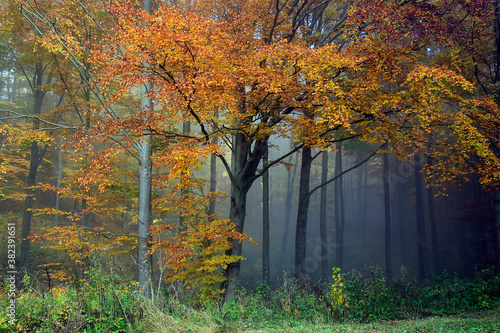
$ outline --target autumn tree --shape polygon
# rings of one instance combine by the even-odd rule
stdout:
[[[314,190],[309,190],[309,172],[313,148],[329,149],[334,143],[357,137],[378,147],[390,141],[384,150],[404,158],[417,152],[426,153],[427,144],[433,144],[434,171],[443,170],[452,155],[461,165],[450,170],[454,174],[463,173],[468,161],[463,152],[480,152],[480,159],[494,170],[495,160],[487,144],[496,129],[491,120],[485,120],[484,130],[479,131],[471,120],[470,113],[497,109],[486,100],[471,98],[474,87],[461,73],[460,61],[451,52],[436,56],[429,54],[433,43],[445,43],[446,25],[437,9],[449,10],[446,2],[435,4],[413,1],[402,2],[366,0],[352,6],[350,1],[299,1],[288,2],[260,0],[235,2],[201,1],[179,2],[169,7],[160,3],[151,13],[130,2],[117,2],[104,9],[116,23],[92,54],[93,70],[81,64],[77,47],[48,16],[40,16],[52,28],[48,44],[54,46],[86,74],[96,99],[104,105],[96,114],[92,131],[119,142],[121,150],[129,152],[140,162],[143,155],[143,167],[150,162],[149,153],[138,146],[139,142],[158,138],[166,148],[152,158],[168,161],[171,172],[182,179],[177,190],[194,183],[189,179],[191,158],[213,153],[220,159],[231,181],[230,222],[222,235],[233,238],[228,252],[218,267],[227,270],[227,299],[234,299],[239,275],[242,244],[238,235],[244,231],[247,194],[253,183],[270,168],[302,149],[301,206],[296,244],[296,270],[303,278],[306,249],[307,199]],[[295,143],[289,151],[258,169],[272,135],[292,139]],[[133,110],[115,107],[140,86],[149,88],[141,92],[142,108],[132,99]],[[178,210],[186,221],[191,220],[185,208],[198,201],[183,192],[184,201]],[[224,244],[211,241],[194,246],[201,251],[216,243],[220,252]],[[178,124],[189,122],[192,128],[181,133]],[[164,201],[158,208],[171,213],[172,206]],[[183,158],[174,159],[168,150],[182,152]],[[194,225],[183,231],[195,233],[201,229]],[[147,200],[139,204],[139,209],[148,209]],[[210,145],[217,136],[221,145]],[[231,158],[227,156],[222,143],[229,149]],[[155,100],[154,107],[148,102],[149,97]],[[444,181],[447,175],[435,173]],[[451,16],[453,5],[444,17]],[[488,139],[470,140],[477,136]]]
[[[30,159],[25,187],[26,194],[25,199],[21,233],[21,245],[19,261],[19,270],[23,275],[28,267],[32,218],[34,203],[34,190],[37,180],[37,172],[40,166],[49,146],[50,136],[44,133],[39,133],[43,102],[54,76],[53,70],[54,64],[54,58],[45,49],[31,32],[27,23],[23,22],[19,14],[8,16],[3,11],[4,22],[2,29],[3,45],[7,48],[16,65],[29,84],[29,88],[33,97],[31,116],[32,124],[31,129],[22,128],[7,130],[13,139],[12,133],[17,133],[17,137],[14,141],[30,148]],[[16,112],[15,108],[10,110],[2,110],[11,114]],[[12,117],[23,117],[18,113]],[[9,119],[8,115],[3,119]],[[21,133],[27,130],[25,134]]]
[[[150,59],[141,59],[139,67],[144,69],[137,78],[129,77],[128,82],[116,81],[109,75],[101,72],[112,67],[105,67],[106,58],[102,58],[106,52],[118,52],[111,57],[129,52],[128,47],[137,45],[121,45],[129,36],[122,36],[129,30],[135,33],[144,32],[151,28],[148,21],[154,18],[157,13],[149,14],[151,2],[145,2],[143,8],[129,3],[118,3],[110,7],[102,7],[82,2],[74,3],[76,12],[81,14],[97,30],[108,35],[101,43],[102,49],[94,54],[91,62],[79,51],[95,42],[79,39],[80,27],[67,17],[67,11],[51,11],[28,1],[22,9],[26,17],[39,32],[38,26],[48,27],[49,31],[43,34],[42,38],[48,47],[64,56],[80,74],[92,93],[94,102],[93,109],[87,114],[90,118],[81,129],[75,132],[76,149],[85,149],[84,146],[94,142],[106,148],[90,154],[84,172],[78,180],[79,184],[84,184],[87,192],[92,188],[96,188],[105,193],[113,184],[113,177],[104,174],[110,170],[110,160],[123,152],[129,152],[139,163],[139,250],[138,264],[144,268],[139,270],[139,279],[144,295],[148,297],[152,277],[149,271],[149,261],[144,261],[155,249],[147,250],[152,242],[148,231],[151,218],[151,205],[155,208],[156,214],[175,213],[192,224],[193,218],[186,218],[187,212],[194,199],[184,194],[183,200],[171,200],[178,204],[173,211],[172,204],[164,204],[169,196],[165,195],[161,201],[151,203],[151,182],[155,182],[157,189],[171,188],[170,184],[160,184],[161,176],[156,180],[152,180],[151,161],[159,161],[158,167],[162,166],[170,169],[169,174],[178,175],[189,175],[193,160],[186,158],[164,158],[171,155],[168,150],[179,152],[175,147],[188,147],[191,135],[185,131],[184,136],[176,131],[176,126],[188,114],[190,108],[181,107],[179,114],[154,112],[152,101],[158,92],[154,79],[149,79],[151,66]],[[211,265],[219,265],[221,261],[226,264],[241,257],[214,257],[214,253],[221,251],[220,244],[212,240],[205,244],[189,244],[196,238],[188,238],[184,232],[183,237],[177,240],[191,247],[201,249],[211,244],[219,244],[210,256],[206,258]],[[210,152],[214,153],[218,151],[205,144],[202,150],[191,149],[192,156],[200,158]],[[215,224],[222,226],[219,220],[212,218],[203,218],[198,218],[198,224],[210,220],[203,232],[210,232]],[[85,196],[87,205],[84,211],[91,212],[101,208],[98,200],[89,201],[90,197]],[[152,134],[161,136],[156,156],[152,155]],[[226,237],[242,240],[236,232],[224,234],[225,230],[229,231],[233,229],[228,223],[226,229],[218,230]],[[141,106],[131,96],[137,87],[143,87],[141,94]],[[182,192],[194,183],[181,176]],[[127,101],[136,107],[132,110],[128,109],[122,101]],[[117,20],[103,20],[101,15],[115,17]],[[193,225],[186,232],[194,232],[198,229]],[[114,22],[115,26],[105,26],[104,22]],[[57,17],[57,22],[64,22],[68,24],[54,24],[53,19]],[[165,99],[157,98],[159,105],[165,103]],[[118,148],[110,146],[112,142],[118,143]],[[174,277],[178,279],[186,275],[179,274]],[[205,274],[214,274],[209,270],[204,270]]]
[[[132,78],[146,71],[154,82],[164,113],[190,116],[200,129],[199,141],[208,142],[210,134],[207,129],[215,128],[215,135],[228,135],[226,141],[231,147],[234,164],[230,164],[223,155],[219,156],[232,182],[231,219],[237,226],[237,231],[242,231],[244,224],[246,196],[253,182],[268,168],[279,161],[270,162],[263,170],[258,170],[259,163],[266,149],[269,136],[280,129],[279,124],[292,114],[304,100],[293,89],[300,84],[300,69],[295,62],[304,57],[300,52],[308,53],[308,48],[281,41],[283,33],[276,23],[271,20],[256,3],[238,4],[238,8],[222,11],[224,4],[200,4],[199,12],[225,13],[219,22],[210,22],[191,12],[181,14],[174,10],[159,6],[159,13],[151,17],[144,30],[140,31],[125,21],[121,22],[123,43],[126,55],[121,57],[107,53],[107,58],[114,58],[116,63],[110,62],[113,70],[106,72],[115,79],[119,77]],[[234,288],[238,280],[239,262],[228,264],[228,299],[234,298]],[[256,16],[265,24],[271,26],[271,35],[264,39],[256,36],[264,36],[263,30],[257,34],[250,18]],[[159,42],[143,45],[129,42],[130,38],[140,33],[139,40],[149,41],[154,36]],[[280,5],[275,17],[290,15],[299,8],[286,8]],[[233,243],[232,254],[239,258],[242,244],[236,239]],[[139,64],[147,53],[152,69],[145,68]],[[162,127],[152,129],[163,136],[171,134]],[[217,119],[212,116],[215,109],[220,113]],[[131,15],[126,15],[129,22]],[[142,51],[138,53],[138,46]]]
[[[120,83],[123,89],[147,78],[153,82],[162,114],[177,115],[179,120],[193,120],[199,131],[191,136],[206,144],[211,136],[218,135],[230,146],[234,163],[230,164],[223,154],[219,156],[229,175],[232,185],[230,217],[240,232],[244,226],[246,196],[251,185],[267,168],[258,171],[258,166],[267,146],[267,140],[271,134],[293,137],[299,142],[292,150],[326,147],[337,140],[352,136],[371,142],[392,142],[391,150],[403,156],[422,147],[429,133],[445,139],[449,123],[456,123],[457,114],[444,112],[443,105],[453,100],[454,105],[462,106],[466,103],[460,93],[473,87],[450,67],[429,60],[424,47],[426,40],[422,24],[414,18],[429,13],[412,2],[405,7],[399,4],[364,2],[353,8],[350,17],[346,8],[332,2],[321,6],[298,1],[292,4],[250,2],[233,4],[198,2],[188,9],[160,7],[155,15],[146,16],[133,12],[132,6],[115,8],[120,24],[115,38],[121,50],[111,47],[99,55],[108,62],[104,83]],[[228,265],[228,299],[233,297],[240,264],[236,262]],[[151,123],[153,133],[164,136],[173,135],[172,130]],[[232,255],[241,256],[241,243],[233,241]],[[308,29],[316,28],[320,21],[324,25],[313,35]],[[146,22],[142,28],[138,28],[133,18]],[[269,168],[289,155],[285,155],[268,164]],[[220,113],[214,118],[214,109]]]

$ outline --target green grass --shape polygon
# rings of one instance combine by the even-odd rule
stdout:
[[[273,324],[267,327],[253,328],[251,322],[241,322],[225,325],[205,312],[187,312],[185,316],[175,318],[158,312],[150,317],[141,329],[145,332],[157,333],[164,332],[204,332],[208,333],[223,332],[243,332],[247,333],[254,332],[268,333],[289,332],[294,333],[305,332],[351,332],[355,333],[368,332],[433,332],[465,332],[469,333],[478,332],[500,332],[500,311],[496,310],[449,316],[433,316],[422,319],[387,321],[382,321],[370,323],[336,323],[324,324],[307,321],[299,321],[283,322],[279,325]]]

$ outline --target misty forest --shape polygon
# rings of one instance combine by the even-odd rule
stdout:
[[[5,0],[0,1],[0,253],[2,260],[0,288],[0,331],[12,332],[500,332],[500,3],[495,0],[134,0],[91,1]]]

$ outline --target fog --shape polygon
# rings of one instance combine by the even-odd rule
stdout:
[[[391,255],[393,276],[398,277],[403,266],[409,278],[420,279],[433,276],[446,270],[465,276],[477,270],[493,267],[496,255],[493,210],[493,193],[485,191],[474,177],[460,188],[450,183],[442,195],[436,196],[437,189],[429,187],[421,180],[424,226],[423,237],[417,237],[417,197],[415,171],[424,165],[425,159],[412,157],[402,161],[393,156],[389,156],[389,172],[384,174],[382,168],[382,154],[377,154],[366,163],[342,176],[343,184],[345,222],[342,271],[347,273],[354,270],[367,275],[373,266],[379,266],[386,272],[385,244],[384,179],[389,180],[391,221]],[[286,277],[294,277],[295,234],[298,202],[298,185],[300,174],[300,152],[287,159],[289,166],[279,165],[270,168],[270,268],[271,284],[276,285]],[[247,259],[242,262],[240,276],[242,285],[252,288],[262,282],[262,205],[262,176],[253,185],[248,195],[246,220],[243,232],[251,237],[257,244],[247,242],[243,246],[243,256]],[[320,197],[319,189],[311,196],[308,214],[307,239],[306,274],[313,281],[321,281]],[[326,238],[327,263],[329,270],[337,265],[336,254],[341,245],[336,242],[334,181],[327,185]],[[358,142],[344,144],[342,166],[344,170],[357,163],[371,148]],[[321,157],[317,157],[312,165],[310,190],[321,184]],[[270,160],[276,159],[286,152],[290,143],[274,140],[270,153]],[[218,164],[218,190],[229,192],[229,182]],[[229,200],[217,202],[217,211],[223,218],[228,216]],[[329,151],[328,179],[333,178],[335,167],[335,151]],[[423,250],[423,265],[419,266],[418,243]],[[291,202],[287,202],[287,192],[291,191]],[[433,206],[433,214],[429,206]]]

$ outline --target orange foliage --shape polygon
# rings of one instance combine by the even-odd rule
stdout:
[[[297,24],[303,7],[269,0],[229,1],[200,1],[178,2],[177,6],[168,7],[161,2],[151,16],[139,9],[136,3],[115,0],[106,7],[87,1],[84,8],[68,1],[57,8],[48,6],[47,11],[60,18],[54,26],[47,26],[42,45],[52,52],[59,52],[83,73],[101,105],[85,102],[85,120],[73,137],[72,150],[83,153],[74,158],[86,161],[84,169],[72,176],[63,189],[46,188],[87,200],[88,206],[84,213],[94,213],[104,217],[123,212],[127,198],[111,189],[122,188],[124,169],[117,174],[124,152],[132,152],[137,139],[152,132],[157,143],[153,161],[161,172],[153,177],[153,185],[158,194],[152,202],[158,221],[151,229],[152,251],[160,257],[159,266],[165,270],[168,281],[183,280],[189,284],[211,286],[224,280],[224,275],[213,273],[242,258],[224,255],[231,246],[231,240],[249,240],[230,221],[207,215],[205,207],[217,194],[203,194],[203,182],[191,176],[210,152],[223,153],[219,147],[208,145],[209,139],[239,134],[250,142],[265,141],[272,135],[291,137],[311,147],[329,148],[339,138],[357,136],[367,142],[391,142],[390,149],[404,159],[415,152],[428,153],[436,159],[428,174],[443,182],[472,170],[479,173],[484,184],[496,184],[500,178],[500,159],[490,146],[498,147],[499,109],[492,99],[476,97],[470,70],[463,70],[472,62],[460,60],[461,49],[447,37],[459,35],[448,22],[454,12],[446,7],[447,1],[428,2],[364,0],[351,8],[344,23],[341,10],[350,1],[335,1],[325,12],[324,26],[316,32],[305,24]],[[101,238],[105,230],[87,229],[71,224],[47,232],[45,238],[54,241],[53,247],[67,252],[70,259],[76,263],[107,248],[121,250],[128,237]],[[155,104],[152,109],[141,109],[136,93],[137,87],[151,81],[154,87],[150,94]],[[171,214],[185,217],[185,225],[178,234],[166,218]],[[192,133],[179,133],[178,124],[184,121],[195,122]],[[485,19],[475,6],[466,1],[462,4],[469,14]],[[102,36],[87,38],[88,26],[103,30]],[[324,41],[330,28],[335,29],[335,37]],[[311,11],[323,2],[311,1]],[[78,221],[78,217],[67,213],[68,220]]]

